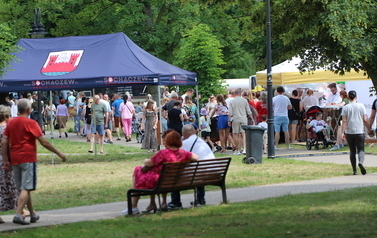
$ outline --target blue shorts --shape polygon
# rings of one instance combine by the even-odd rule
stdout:
[[[275,116],[274,119],[274,126],[275,132],[277,132],[284,131],[282,132],[288,131],[288,127],[289,121],[288,116]]]
[[[228,123],[228,117],[227,115],[223,115],[218,117],[217,129],[225,129],[230,128],[229,124]]]
[[[289,120],[289,124],[298,124],[298,120]]]
[[[91,134],[95,134],[97,131],[99,135],[104,135],[104,125],[96,125],[96,126],[93,124],[91,124]]]

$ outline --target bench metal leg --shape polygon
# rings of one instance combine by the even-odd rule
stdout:
[[[132,215],[132,198],[131,194],[132,194],[129,190],[127,193],[127,197],[128,211],[128,215]]]
[[[221,187],[222,191],[223,203],[226,204],[227,204],[227,196],[226,191],[225,182],[224,182]]]
[[[160,194],[159,193],[157,194],[159,207],[159,212],[162,213],[162,207],[161,203]]]

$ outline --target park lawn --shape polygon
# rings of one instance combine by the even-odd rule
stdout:
[[[66,140],[55,140],[47,139],[51,143],[53,144],[55,148],[56,148],[63,153],[71,154],[80,153],[85,153],[85,155],[90,148],[90,143],[84,142],[86,138],[82,138],[83,142],[78,142]],[[146,150],[142,150],[139,148],[132,146],[128,146],[126,145],[122,146],[114,144],[106,144],[105,142],[104,146],[104,150],[107,154],[111,154],[134,153],[141,153],[146,152]],[[37,153],[42,154],[50,154],[53,153],[49,151],[38,143]],[[97,146],[97,150],[99,153],[99,146]]]
[[[213,237],[256,237],[260,238],[279,237],[329,237],[333,238],[370,237],[377,237],[377,232],[375,224],[377,211],[377,186],[318,193],[292,195],[249,202],[226,204],[214,206],[206,206],[194,209],[187,209],[158,214],[134,216],[90,222],[84,222],[21,230],[1,234],[2,236],[15,238],[20,237],[74,237],[78,238],[93,237]]]

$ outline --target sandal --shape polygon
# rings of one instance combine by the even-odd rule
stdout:
[[[163,212],[167,212],[168,211],[168,207],[167,204],[165,204],[161,206],[161,211]]]

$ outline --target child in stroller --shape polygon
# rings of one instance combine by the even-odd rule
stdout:
[[[323,145],[323,148],[327,147],[331,144],[333,144],[333,142],[331,139],[331,130],[327,123],[322,119],[323,115],[321,111],[317,111],[315,114],[315,119],[312,119],[312,115],[308,117],[306,123],[307,121],[306,127],[310,133],[309,139],[307,140],[306,145],[306,146],[309,151],[313,145],[317,149],[319,149],[319,145]]]
[[[137,144],[138,143],[142,143],[143,140],[145,135],[144,134],[144,130],[141,130],[141,124],[143,113],[144,112],[138,112],[132,122],[132,130],[136,135]]]

